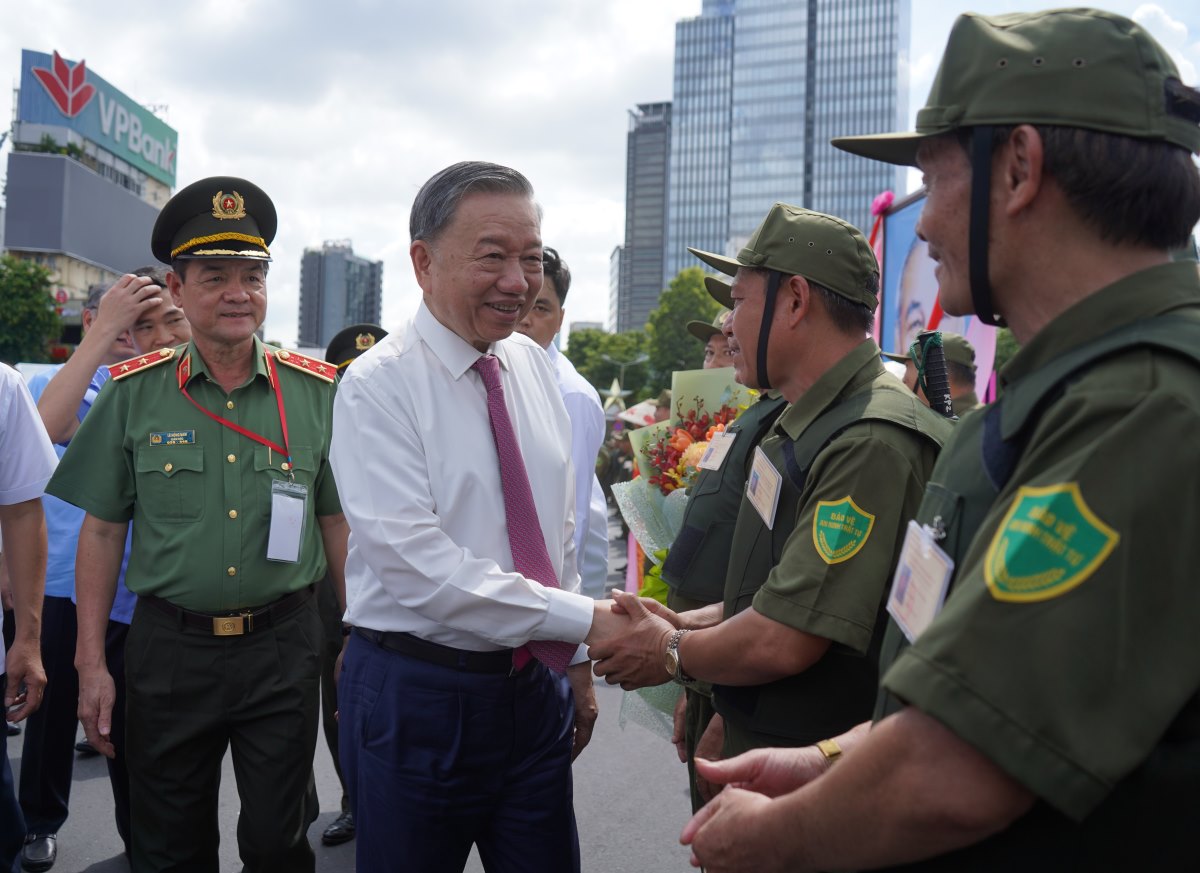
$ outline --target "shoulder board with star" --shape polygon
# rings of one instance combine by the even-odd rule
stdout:
[[[332,384],[336,379],[337,371],[335,367],[325,361],[307,356],[294,351],[282,349],[274,352],[274,356],[279,362],[299,371],[321,379]]]
[[[172,359],[176,354],[176,348],[164,348],[155,352],[137,356],[110,366],[109,368],[110,377],[115,381],[123,379],[136,373],[145,371]]]

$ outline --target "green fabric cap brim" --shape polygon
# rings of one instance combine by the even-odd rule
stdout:
[[[717,302],[727,309],[733,309],[733,304],[730,283],[721,280],[711,276],[706,276],[704,281],[705,287],[711,297]]]

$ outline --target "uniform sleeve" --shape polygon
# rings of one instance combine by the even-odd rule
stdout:
[[[100,392],[89,413],[73,437],[46,491],[52,495],[72,504],[105,521],[116,523],[126,522],[132,518],[136,489],[132,452],[125,441],[131,386],[127,383],[113,383]]]
[[[1200,585],[1195,584],[1200,555],[1195,525],[1200,514],[1200,450],[1196,379],[1192,378],[1191,398],[1159,390],[1156,378],[1132,391],[1122,390],[1107,370],[1088,383],[1072,389],[1042,419],[1012,482],[986,518],[965,554],[946,608],[914,645],[905,651],[883,679],[889,691],[941,721],[1053,807],[1078,820],[1086,816],[1120,780],[1146,759],[1200,684]]]
[[[322,419],[328,429],[325,433],[325,437],[321,452],[322,462],[314,482],[314,513],[319,516],[337,515],[342,512],[341,504],[330,459],[332,432],[333,411],[336,394],[336,383],[331,391],[323,392],[327,405],[327,415]]]
[[[596,459],[603,439],[605,427],[602,411],[594,400],[580,393],[568,393],[562,397],[571,425],[571,456],[574,469],[575,489],[575,525],[574,537],[577,561],[582,564],[582,556],[591,521],[590,507]]]
[[[19,374],[5,365],[0,365],[0,505],[10,505],[38,498],[42,495],[56,467],[58,460],[32,398]]]
[[[865,654],[869,646],[880,606],[902,543],[906,522],[915,515],[935,455],[922,438],[898,426],[882,422],[866,422],[850,428],[818,456],[809,472],[792,533],[785,543],[781,558],[753,599],[753,609],[774,620]]]

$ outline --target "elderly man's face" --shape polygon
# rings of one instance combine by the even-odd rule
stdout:
[[[173,304],[182,309],[195,338],[218,345],[238,346],[250,340],[264,320],[267,307],[266,264],[259,260],[236,258],[196,258],[187,265],[183,280],[173,271],[168,274],[168,286]]]
[[[409,252],[428,307],[439,322],[483,353],[493,343],[508,337],[531,309],[543,284],[540,221],[534,201],[522,195],[503,193],[475,193],[462,199],[451,222],[434,241],[418,240],[413,242]]]

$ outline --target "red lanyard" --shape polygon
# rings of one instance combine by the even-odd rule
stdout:
[[[267,354],[266,359],[271,378],[272,387],[276,397],[279,416],[284,445],[283,447],[206,409],[191,397],[186,388],[186,383],[190,375],[190,355],[185,355],[177,368],[178,382],[181,393],[199,410],[213,420],[247,438],[277,452],[286,457],[289,473],[292,466],[292,459],[288,445],[288,434],[285,410],[280,381],[278,377],[277,365],[272,355]]]

